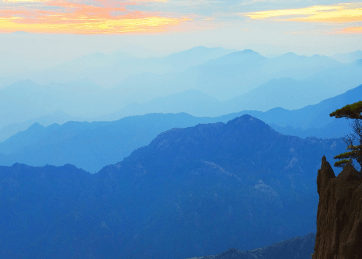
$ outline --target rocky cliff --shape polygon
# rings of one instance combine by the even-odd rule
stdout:
[[[313,259],[358,259],[362,258],[362,174],[356,170],[350,165],[345,166],[342,172],[336,178],[333,169],[323,156],[321,169],[318,172],[317,184],[318,192],[320,197],[319,201],[317,217],[317,232],[315,245]]]

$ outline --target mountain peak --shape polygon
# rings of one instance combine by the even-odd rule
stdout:
[[[269,125],[262,121],[248,114],[246,114],[229,121],[226,125],[230,126],[234,126],[246,128],[250,129],[250,127],[257,129],[259,129],[272,130],[272,129]]]
[[[259,54],[259,53],[254,51],[250,49],[246,49],[240,52],[243,52],[241,53],[248,54]]]
[[[40,129],[45,128],[45,127],[41,125],[37,122],[33,123],[28,129],[31,130],[36,130]]]
[[[245,49],[247,50],[233,52],[218,59],[217,60],[219,66],[221,65],[225,66],[226,65],[234,65],[247,62],[248,66],[250,62],[255,62],[257,63],[262,61],[266,59],[265,57],[259,54],[259,53],[249,49]],[[214,64],[216,60],[212,60],[211,63]]]
[[[248,145],[254,141],[255,149],[263,144],[265,138],[269,139],[273,139],[277,137],[278,133],[274,131],[271,127],[260,120],[248,115],[244,115],[230,121],[225,124],[221,122],[206,124],[200,124],[193,127],[169,130],[160,134],[152,141],[150,145],[139,149],[135,151],[120,163],[125,166],[129,165],[130,161],[137,161],[147,156],[149,157],[145,163],[158,163],[155,156],[167,155],[168,159],[178,157],[176,160],[186,161],[190,159],[204,159],[203,156],[208,157],[209,161],[213,161],[212,157],[215,155],[215,149],[226,156],[234,156],[241,151],[243,145]],[[187,153],[182,152],[187,149]],[[162,167],[165,165],[159,165]]]

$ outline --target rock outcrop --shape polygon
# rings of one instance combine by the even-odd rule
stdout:
[[[362,174],[350,165],[346,165],[342,172],[336,178],[333,169],[323,156],[321,169],[318,172],[317,184],[318,192],[320,197],[319,201],[317,217],[317,230],[316,241],[314,250],[313,259],[362,259]]]

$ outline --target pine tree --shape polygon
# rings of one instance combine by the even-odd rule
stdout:
[[[337,159],[341,159],[335,163],[335,167],[342,167],[347,164],[353,162],[351,161],[356,160],[361,167],[362,172],[362,101],[360,101],[355,103],[347,105],[340,109],[338,109],[330,114],[331,117],[342,118],[353,119],[353,121],[350,125],[352,128],[352,133],[348,134],[344,139],[344,140],[347,145],[347,149],[349,151],[338,155],[333,158]],[[356,141],[360,145],[355,145]]]

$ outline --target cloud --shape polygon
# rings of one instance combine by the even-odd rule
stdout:
[[[7,0],[7,6],[0,11],[0,32],[6,32],[23,31],[35,33],[55,33],[78,34],[116,34],[137,32],[150,33],[164,31],[183,22],[190,20],[186,17],[177,17],[157,12],[149,12],[133,10],[128,10],[126,6],[137,6],[139,2],[147,3],[148,2],[160,2],[165,0],[136,0],[124,2],[119,2],[102,0],[85,3],[79,2],[28,0]]]
[[[239,21],[243,22],[243,26],[252,20],[278,21],[320,23],[337,23],[362,22],[362,3],[350,3],[327,5],[321,5],[299,8],[301,1],[293,0],[288,2],[284,0],[0,0],[0,33],[6,33],[20,31],[35,33],[95,34],[149,33],[155,33],[164,31],[195,30],[212,29],[235,24]],[[359,33],[357,29],[347,29],[342,33]],[[360,24],[354,24],[343,27],[359,28]],[[302,3],[306,4],[312,1],[307,0]],[[324,4],[327,0],[320,1]]]
[[[4,2],[11,3],[32,3],[39,2],[43,2],[45,1],[37,0],[4,0]]]
[[[241,15],[248,17],[254,20],[258,20],[273,19],[279,21],[289,21],[304,22],[327,23],[337,23],[358,22],[362,22],[362,3],[347,3],[343,4],[329,5],[321,6],[322,5],[303,8],[289,9],[271,10],[254,12],[242,13]]]
[[[164,2],[164,3],[169,1],[165,0],[133,0],[133,2]]]
[[[337,33],[340,34],[362,34],[362,27],[349,27],[338,31]]]

